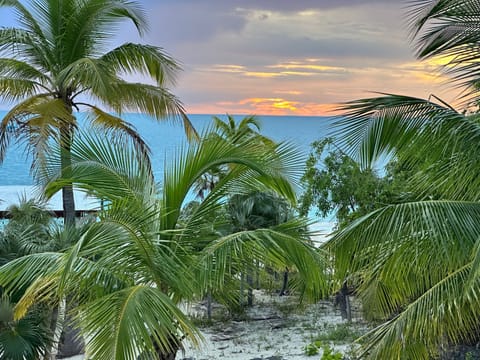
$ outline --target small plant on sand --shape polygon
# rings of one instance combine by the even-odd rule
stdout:
[[[313,356],[318,354],[320,345],[321,347],[321,342],[318,342],[316,341],[309,344],[308,344],[304,347],[304,351],[305,355],[309,356]]]
[[[305,355],[309,356],[313,356],[318,354],[321,349],[322,351],[322,355],[321,360],[342,360],[343,356],[340,352],[336,351],[328,344],[323,344],[320,340],[316,340],[309,344],[304,347],[304,351]]]
[[[330,345],[326,344],[322,346],[322,351],[323,351],[322,355],[321,360],[341,360],[343,359],[343,355],[339,352],[334,350]]]

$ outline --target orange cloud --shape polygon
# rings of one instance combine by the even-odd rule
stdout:
[[[203,69],[206,71],[222,72],[233,73],[240,73],[245,71],[245,67],[241,65],[225,64],[217,64],[207,69]]]
[[[247,71],[242,73],[245,74],[243,75],[250,77],[266,78],[270,78],[275,77],[282,76],[282,73],[265,72],[255,71]]]
[[[280,64],[274,65],[267,66],[270,68],[288,69],[298,69],[303,70],[301,69],[320,71],[318,72],[333,71],[346,71],[346,68],[325,65],[303,64],[305,63],[295,62],[288,62]]]
[[[256,97],[243,99],[237,102],[220,102],[212,104],[198,104],[187,107],[190,113],[209,113],[214,114],[221,113],[244,114],[267,115],[292,115],[315,116],[332,116],[336,114],[335,109],[339,106],[334,104],[320,104],[290,100],[282,98],[266,98]]]

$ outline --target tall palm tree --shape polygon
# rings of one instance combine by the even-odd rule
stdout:
[[[60,169],[61,153],[48,161],[53,181],[47,189],[49,195],[73,179],[79,188],[108,200],[109,205],[99,216],[100,220],[83,233],[80,240],[64,253],[52,252],[28,256],[14,261],[0,268],[0,282],[8,292],[16,288],[31,284],[16,308],[16,316],[20,318],[33,302],[44,301],[54,302],[68,295],[78,306],[73,309],[77,323],[86,341],[87,356],[96,359],[136,359],[141,353],[147,358],[173,359],[184,339],[198,343],[199,334],[188,319],[178,308],[177,303],[205,295],[206,289],[221,289],[233,266],[253,254],[258,258],[279,262],[284,260],[296,265],[303,279],[305,294],[319,297],[327,287],[321,274],[322,264],[321,258],[307,242],[303,224],[300,220],[270,228],[239,232],[225,236],[211,236],[212,214],[223,206],[227,194],[233,190],[256,188],[273,190],[291,200],[295,195],[290,180],[296,157],[289,148],[281,146],[274,152],[266,153],[251,145],[238,146],[225,141],[207,139],[191,146],[166,167],[161,195],[160,196],[150,168],[131,147],[120,147],[109,139],[101,141],[90,137],[84,137],[73,143],[70,177],[65,179]],[[210,168],[225,164],[236,164],[199,205],[192,210],[189,218],[179,221],[182,206],[195,181]]]
[[[433,96],[427,100],[404,96],[385,94],[379,97],[353,101],[344,105],[345,115],[337,123],[336,133],[344,147],[365,165],[384,155],[396,156],[400,161],[417,166],[419,171],[411,180],[417,190],[417,198],[409,202],[383,207],[357,220],[337,233],[327,245],[336,255],[336,274],[342,278],[349,276],[357,281],[359,294],[363,301],[368,316],[385,320],[382,324],[360,339],[363,345],[360,355],[366,358],[428,359],[438,354],[444,345],[476,341],[480,320],[478,308],[480,304],[480,244],[478,234],[480,223],[480,114],[468,111],[458,111],[443,101]],[[420,0],[411,2],[411,20],[420,58],[445,55],[452,59],[444,69],[467,87],[464,95],[476,101],[479,75],[478,58],[480,54],[478,50],[480,9],[475,1]]]
[[[146,29],[145,13],[137,2],[124,0],[31,0],[27,6],[18,0],[0,0],[0,6],[12,8],[20,26],[0,29],[0,50],[5,57],[0,58],[0,97],[15,104],[0,123],[0,162],[4,159],[8,146],[14,138],[24,142],[34,157],[34,166],[41,168],[44,164],[46,152],[53,141],[59,143],[64,150],[62,161],[64,168],[68,168],[70,161],[70,150],[74,135],[79,125],[74,111],[86,111],[88,121],[98,128],[117,133],[121,137],[134,138],[136,146],[146,153],[148,149],[133,125],[101,109],[102,105],[119,115],[126,111],[145,113],[159,120],[170,115],[176,115],[183,120],[188,133],[193,133],[180,101],[166,89],[174,82],[175,74],[179,69],[177,63],[160,48],[148,45],[127,43],[107,51],[107,45],[121,21],[130,20],[141,35]],[[66,225],[73,225],[76,217],[72,185],[66,183],[62,190],[65,221]],[[145,76],[153,81],[153,85],[125,81],[122,76],[135,74]]]

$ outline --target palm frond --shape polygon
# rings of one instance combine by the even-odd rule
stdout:
[[[137,285],[97,299],[81,309],[78,320],[82,327],[84,336],[87,340],[86,345],[87,357],[100,358],[135,360],[142,354],[154,356],[157,348],[166,353],[172,350],[174,338],[179,339],[185,337],[197,344],[199,338],[199,334],[187,318],[172,302],[169,297],[164,294],[158,289],[149,286]]]
[[[71,171],[74,176],[78,187],[88,192],[92,190],[97,197],[113,200],[130,199],[134,201],[143,200],[147,205],[155,195],[156,189],[149,161],[136,152],[131,144],[120,143],[109,137],[103,138],[98,135],[81,134],[75,140],[71,147],[72,161]],[[51,196],[61,189],[63,185],[70,182],[70,178],[66,179],[62,178],[61,155],[62,150],[56,147],[49,155],[40,179],[44,183],[47,196]]]
[[[137,151],[142,154],[145,160],[148,160],[148,156],[150,155],[150,150],[148,146],[137,131],[133,125],[122,119],[112,114],[105,112],[97,107],[92,105],[87,105],[91,108],[91,112],[87,115],[87,119],[92,123],[93,127],[101,129],[113,135],[123,137],[132,141]]]
[[[294,266],[299,273],[302,285],[300,291],[312,299],[318,299],[327,294],[328,290],[328,283],[324,275],[327,265],[327,256],[313,247],[309,240],[309,234],[306,230],[306,222],[301,220],[292,220],[270,228],[238,232],[215,239],[202,251],[199,263],[199,269],[204,277],[203,281],[209,281],[212,287],[221,289],[227,275],[235,272],[235,263],[249,261],[254,258],[264,263],[276,264],[280,267]]]
[[[122,45],[104,55],[99,59],[104,62],[117,73],[122,74],[133,74],[138,73],[150,76],[160,87],[171,85],[175,83],[175,77],[180,68],[174,59],[164,52],[163,49],[153,46],[140,44],[128,43]]]
[[[15,106],[4,116],[0,125],[0,159],[2,162],[7,148],[13,138],[23,141],[27,146],[27,151],[34,155],[34,163],[31,167],[35,168],[36,164],[41,164],[43,157],[47,151],[49,141],[53,140],[56,136],[56,128],[71,118],[62,101],[58,99],[52,98],[50,94],[39,94],[26,99]]]
[[[47,47],[43,46],[42,39],[40,39],[33,33],[27,30],[15,28],[5,28],[0,30],[0,51],[10,52],[17,58],[27,62],[35,66],[39,69],[50,70],[53,62],[51,53]]]
[[[226,191],[232,191],[234,184],[239,188],[241,183],[244,190],[248,189],[257,188],[261,185],[265,188],[273,189],[290,199],[295,199],[295,194],[290,183],[289,172],[295,172],[299,163],[293,160],[297,154],[290,149],[282,151],[280,155],[273,150],[266,152],[265,147],[248,144],[236,145],[221,139],[212,139],[208,137],[198,144],[192,144],[186,153],[177,155],[171,167],[166,167],[164,174],[163,189],[163,206],[166,210],[164,217],[164,227],[171,229],[178,219],[179,212],[186,196],[192,189],[196,181],[204,174],[210,170],[223,165],[233,165],[230,175],[225,176],[215,187],[208,197],[208,201],[202,202],[201,207],[212,206],[224,196]]]
[[[118,80],[112,70],[106,67],[104,63],[93,58],[85,57],[68,64],[65,68],[60,71],[58,75],[58,86],[61,88],[69,88],[73,91],[80,91],[87,89],[95,94],[103,94],[103,96],[112,90],[112,83]],[[115,96],[115,94],[111,94],[110,96]]]
[[[120,115],[127,112],[143,113],[149,115],[158,120],[171,121],[175,123],[182,123],[189,139],[195,139],[199,137],[187,116],[181,102],[168,90],[162,87],[138,83],[130,83],[122,81],[118,79],[112,79],[109,85],[108,92],[97,92],[91,89],[92,93],[102,101],[116,113]]]
[[[399,314],[360,338],[359,342],[364,344],[359,358],[398,358],[405,355],[410,359],[429,359],[437,354],[442,342],[447,341],[454,343],[462,341],[469,341],[476,330],[480,319],[476,310],[479,304],[479,285],[478,280],[473,283],[467,282],[470,269],[469,263],[444,277],[403,309]]]
[[[441,68],[447,75],[451,75],[452,81],[460,86],[467,86],[470,90],[464,95],[468,99],[478,94],[478,83],[480,79],[480,68],[478,64],[478,43],[480,39],[480,26],[478,25],[480,18],[478,11],[478,3],[474,0],[468,0],[456,1],[446,0],[428,1],[422,0],[420,1],[411,1],[408,15],[411,25],[411,31],[416,43],[417,56],[422,59],[434,57],[444,57],[448,62]]]
[[[26,98],[33,96],[39,92],[45,90],[41,84],[36,81],[25,79],[21,79],[13,77],[8,77],[4,76],[0,78],[0,90],[2,97],[5,101],[10,102],[20,101]]]
[[[39,86],[43,86],[50,83],[50,79],[45,74],[29,64],[23,61],[18,60],[9,58],[0,58],[0,77],[36,81]],[[48,90],[46,87],[44,90]]]
[[[369,302],[372,313],[382,317],[386,317],[409,300],[418,296],[450,273],[463,266],[471,258],[471,254],[478,238],[475,228],[480,218],[480,206],[475,202],[439,201],[425,201],[420,202],[391,205],[373,212],[357,220],[337,233],[325,246],[335,252],[336,273],[341,279],[349,275],[358,275],[361,280],[359,292]]]
[[[62,259],[64,255],[59,253],[49,252],[44,253],[28,255],[14,260],[4,265],[0,269],[0,283],[7,293],[10,293],[19,289],[24,289],[31,285],[35,281],[39,278],[43,277],[47,277],[57,272],[61,264]]]

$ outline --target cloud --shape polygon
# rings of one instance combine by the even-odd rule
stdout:
[[[149,34],[143,39],[139,38],[132,24],[126,22],[114,40],[114,44],[130,41],[137,42],[141,41],[162,47],[182,63],[184,69],[173,92],[182,100],[190,112],[222,113],[226,112],[292,114],[324,114],[334,108],[333,104],[371,95],[368,90],[426,96],[433,92],[440,96],[446,93],[440,86],[442,78],[432,75],[438,64],[433,62],[419,63],[414,59],[405,26],[403,0],[217,0],[141,0],[151,24]],[[0,12],[2,23],[8,24],[11,20]]]

